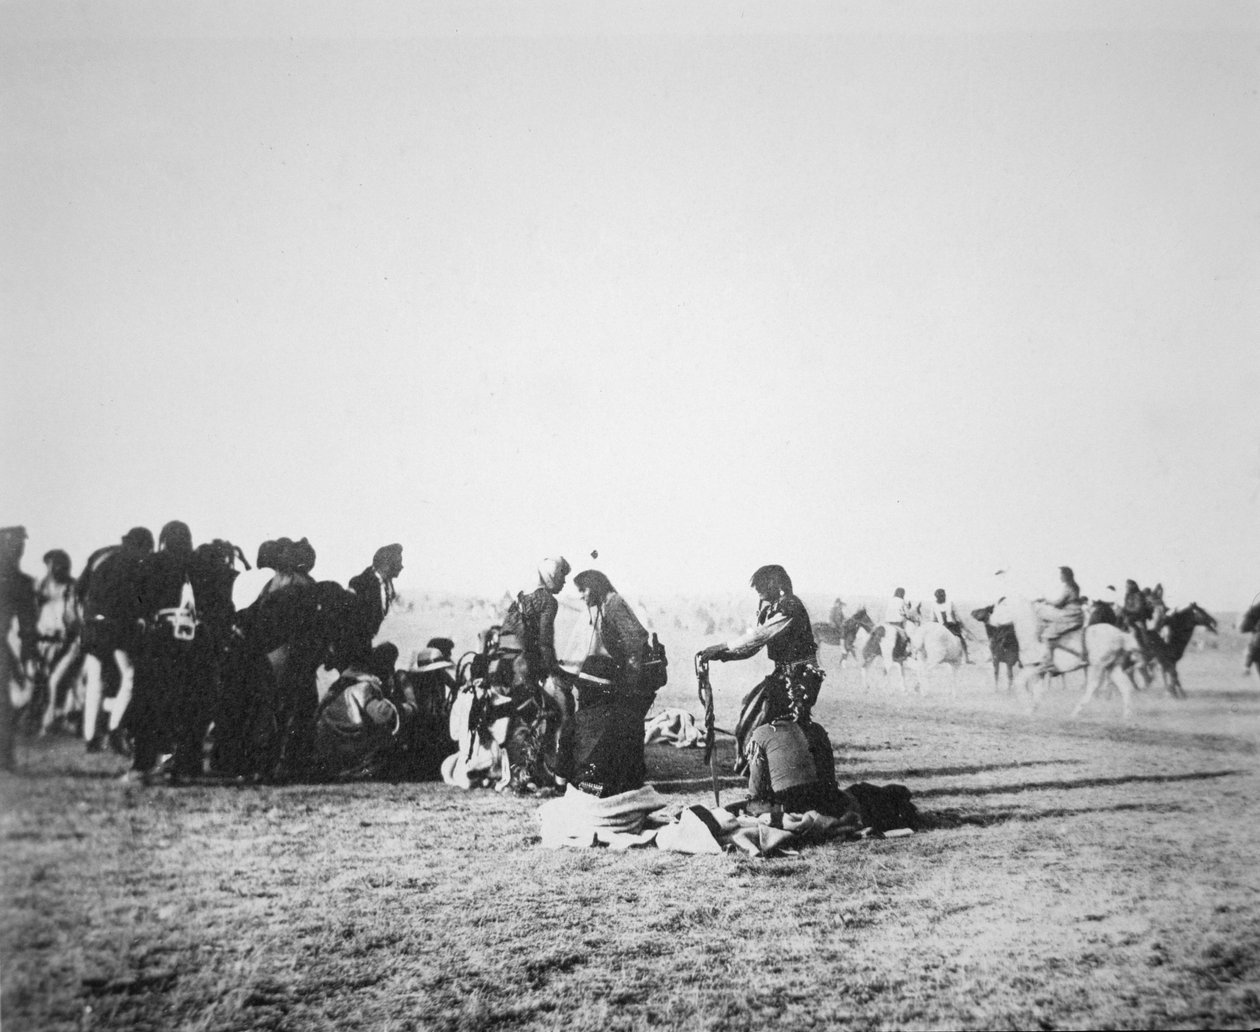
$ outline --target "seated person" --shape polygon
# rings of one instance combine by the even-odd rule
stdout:
[[[384,767],[396,744],[415,718],[417,706],[408,688],[395,692],[393,672],[398,653],[395,645],[385,643],[376,647],[367,663],[351,662],[328,691],[317,712],[314,741],[314,771],[324,778],[372,777]]]
[[[754,816],[776,810],[798,813],[814,810],[826,815],[841,817],[857,808],[837,786],[831,743],[824,729],[812,721],[805,688],[793,684],[789,689],[789,712],[755,729],[750,736],[747,751],[750,797],[747,812]]]

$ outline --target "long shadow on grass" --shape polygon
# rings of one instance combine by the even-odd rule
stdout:
[[[1184,812],[1186,808],[1178,803],[1121,803],[1109,806],[1072,808],[1065,807],[1033,810],[1003,809],[988,809],[970,812],[951,808],[920,813],[920,830],[949,830],[970,826],[987,827],[1012,821],[1027,822],[1100,813],[1137,812],[1162,813]]]
[[[1134,775],[1118,777],[1035,782],[971,787],[946,787],[927,789],[915,792],[915,798],[946,796],[975,796],[1020,793],[1030,791],[1092,788],[1145,783],[1157,784],[1212,779],[1248,773],[1243,770],[1222,770],[1220,771],[1196,772],[1172,775]]]
[[[1079,765],[1084,761],[1071,759],[1051,759],[1034,761],[1020,761],[1007,763],[930,768],[907,768],[900,770],[855,770],[841,769],[846,778],[856,778],[860,780],[899,780],[903,779],[976,774],[991,771],[1053,765]]]

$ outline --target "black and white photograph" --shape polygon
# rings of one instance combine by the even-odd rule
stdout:
[[[6,1032],[758,1032],[770,1029],[1250,1029],[1260,1024],[1260,3],[1222,0],[0,0],[0,1027]]]

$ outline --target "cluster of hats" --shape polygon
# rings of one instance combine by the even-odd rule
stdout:
[[[286,537],[265,541],[259,546],[255,565],[260,569],[273,569],[279,572],[309,573],[314,567],[316,560],[316,551],[305,536],[296,542]]]

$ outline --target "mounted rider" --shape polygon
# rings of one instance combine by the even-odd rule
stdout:
[[[953,602],[947,599],[945,589],[939,588],[934,591],[934,600],[931,610],[932,619],[943,626],[958,639],[962,647],[963,657],[966,662],[970,662],[967,650],[965,628],[957,612]]]
[[[905,589],[898,586],[885,608],[883,623],[887,629],[886,633],[890,633],[894,636],[891,645],[893,655],[896,656],[899,645],[908,650],[909,640],[905,627],[906,621],[911,617],[911,607],[905,597]]]
[[[1066,566],[1060,566],[1060,591],[1051,599],[1041,600],[1037,607],[1038,614],[1045,622],[1041,632],[1041,639],[1046,648],[1042,661],[1046,667],[1053,667],[1053,652],[1059,640],[1067,634],[1084,626],[1084,616],[1083,599],[1071,568]]]

